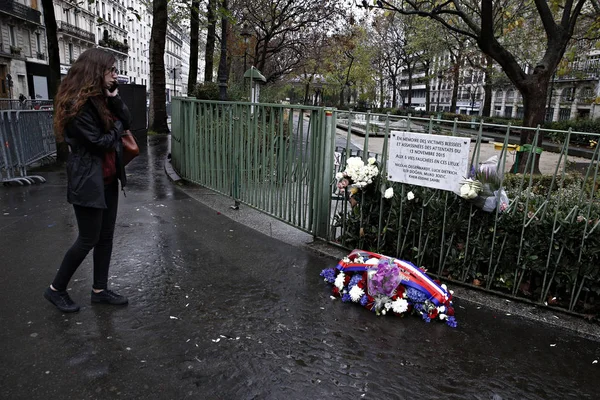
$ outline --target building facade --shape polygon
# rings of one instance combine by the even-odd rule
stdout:
[[[95,32],[96,22],[95,5],[91,3],[65,0],[54,1],[54,10],[57,23],[57,36],[59,49],[61,74],[62,76],[66,75],[71,65],[81,53],[88,49],[96,46],[96,36]]]
[[[0,5],[0,98],[7,99],[17,99],[22,95],[31,99],[37,99],[48,98],[47,78],[49,74],[47,59],[46,35],[40,5],[37,0],[23,0],[19,1],[1,0]]]
[[[93,47],[102,48],[114,54],[119,72],[119,83],[132,83],[144,85],[150,90],[150,71],[149,52],[152,23],[152,13],[148,2],[137,0],[97,0],[92,2],[73,0],[56,0],[53,4],[57,25],[61,75],[65,76],[72,65],[82,52]],[[21,94],[32,99],[47,99],[49,69],[46,33],[40,0],[0,0],[0,99],[18,99]],[[167,97],[186,95],[190,53],[189,38],[184,28],[169,24],[166,40],[165,59]],[[199,61],[199,78],[201,70]]]
[[[576,61],[570,62],[564,72],[554,75],[550,83],[546,111],[546,121],[560,121],[579,118],[600,118],[600,50],[595,50]],[[452,94],[454,89],[453,78],[446,73],[451,69],[448,56],[444,55],[437,62],[437,71],[430,79],[430,111],[437,111],[480,116],[485,97],[484,86],[486,77],[484,71],[464,65],[459,72],[456,107],[451,110]],[[523,98],[517,89],[511,85],[492,89],[491,102],[491,116],[518,119],[523,118],[524,114]]]

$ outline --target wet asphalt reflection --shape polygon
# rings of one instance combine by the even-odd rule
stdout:
[[[71,285],[71,296],[83,306],[79,313],[63,316],[43,299],[42,291],[50,282],[62,256],[77,234],[73,212],[65,199],[64,172],[42,172],[49,182],[29,187],[0,188],[0,245],[2,271],[0,349],[0,398],[7,399],[148,399],[329,399],[335,397],[353,399],[595,399],[600,388],[600,343],[563,331],[456,300],[457,330],[438,323],[427,324],[416,317],[377,317],[362,308],[330,299],[330,287],[321,280],[318,272],[335,264],[335,260],[295,248],[240,225],[197,202],[168,180],[163,171],[166,137],[153,136],[128,168],[129,184],[126,197],[121,196],[110,284],[113,289],[130,297],[129,307],[90,306],[91,257],[81,266]]]

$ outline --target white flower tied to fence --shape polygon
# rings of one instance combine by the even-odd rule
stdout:
[[[344,192],[346,187],[350,187],[350,189],[361,189],[372,183],[374,178],[379,174],[379,168],[377,167],[375,158],[369,158],[366,164],[360,157],[350,157],[347,161],[345,170],[336,174],[336,178],[339,180],[337,186],[340,192]]]
[[[498,156],[494,155],[484,162],[480,164],[477,168],[472,168],[470,177],[463,179],[459,182],[459,188],[456,193],[461,197],[472,202],[476,206],[486,212],[494,212],[497,207],[501,213],[508,208],[509,200],[505,190],[501,187],[500,183],[503,179],[502,175],[498,170]]]

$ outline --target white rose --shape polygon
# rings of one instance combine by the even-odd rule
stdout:
[[[468,196],[467,198],[469,199],[473,199],[477,197],[477,192],[476,190],[471,188],[469,191]]]
[[[460,188],[460,196],[464,198],[469,198],[467,197],[470,191],[471,190],[469,185],[467,184],[463,184]]]
[[[411,191],[409,191],[407,195],[407,199],[410,201],[414,199],[415,197],[414,193]]]
[[[339,172],[335,175],[336,179],[341,180],[344,176],[342,172]]]
[[[393,189],[391,186],[390,188],[386,189],[384,195],[385,198],[388,199],[392,198],[394,194]]]
[[[369,165],[373,165],[376,161],[376,159],[372,157],[368,159],[368,163]]]

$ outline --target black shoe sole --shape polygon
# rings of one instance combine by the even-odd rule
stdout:
[[[123,306],[128,304],[128,301],[127,301],[123,303],[114,303],[106,300],[100,299],[91,299],[91,303],[100,304],[114,305]]]
[[[58,306],[47,293],[44,292],[44,297],[60,311],[64,313],[70,313],[77,312],[81,309],[80,308],[78,305],[76,308],[72,309],[65,309]]]

